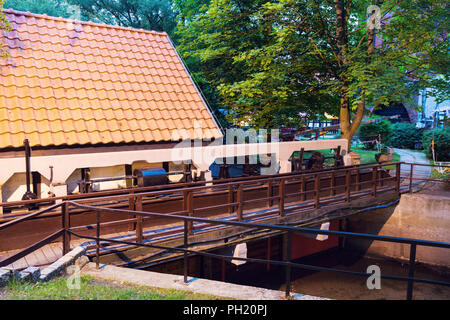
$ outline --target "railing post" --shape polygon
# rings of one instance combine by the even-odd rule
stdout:
[[[412,189],[413,175],[413,166],[414,166],[411,162],[410,167],[410,176],[409,189],[409,193],[412,193]]]
[[[272,180],[268,180],[267,183],[267,192],[266,194],[267,198],[271,198],[273,196],[272,187]],[[274,204],[273,203],[272,199],[268,199],[267,204],[268,207],[270,207]]]
[[[288,265],[285,268],[285,275],[286,283],[285,296],[288,297],[290,296],[291,278],[291,267],[292,266]],[[285,261],[290,262],[291,259],[292,235],[290,231],[287,234],[287,241],[285,249]]]
[[[128,210],[133,211],[137,210],[136,209],[136,200],[135,196],[132,191],[130,196],[128,199]],[[129,225],[129,231],[131,231],[135,229],[136,224],[137,223],[133,222]],[[136,215],[132,215],[134,216],[132,217],[136,219]]]
[[[69,231],[70,227],[70,225],[69,204],[67,202],[63,202],[61,206],[62,220],[62,228],[64,229],[63,236],[63,246],[62,251],[63,255],[64,255],[70,252],[70,243],[71,239]]]
[[[379,186],[382,187],[383,187],[384,183],[383,185],[383,170],[381,166],[378,171],[378,178]]]
[[[100,242],[99,237],[100,239],[100,211],[97,211],[97,220],[96,225],[97,223],[96,230],[96,268],[99,269],[99,256]]]
[[[314,186],[314,194],[315,198],[314,202],[314,206],[316,209],[319,208],[320,202],[320,192],[319,188],[320,182],[320,178],[319,174],[317,174],[315,175]]]
[[[237,217],[238,221],[242,221],[243,217],[243,186],[242,184],[238,184],[237,193],[237,200],[238,204],[237,211]]]
[[[234,202],[234,194],[233,185],[229,185],[228,188],[228,202],[229,204]],[[234,212],[234,206],[230,206],[232,205],[228,206],[228,213],[230,214]]]
[[[330,183],[330,196],[334,196],[335,194],[335,172],[333,172],[335,171],[331,172]]]
[[[346,202],[350,202],[351,184],[351,169],[347,169],[346,172],[346,196],[345,198]]]
[[[187,253],[188,252],[184,251],[184,282],[187,283],[188,271],[188,258]],[[186,220],[184,220],[184,248],[187,249],[188,247],[188,221]]]
[[[360,169],[358,166],[357,170],[356,179],[356,191],[360,191]]]
[[[280,179],[279,182],[279,202],[278,200],[279,208],[279,214],[280,216],[284,216],[284,209],[285,187],[285,183],[284,179]]]
[[[396,166],[396,187],[395,189],[398,194],[400,194],[400,173],[401,167],[400,163],[397,163]]]
[[[377,193],[377,166],[373,167],[372,176],[372,196],[375,197],[376,197]]]
[[[192,191],[183,191],[183,208],[187,213],[188,216],[193,216],[193,195]],[[187,227],[188,235],[192,235],[193,233],[193,222],[191,221],[187,221]]]
[[[137,243],[143,243],[143,218],[141,215],[137,215],[136,218],[136,239]],[[136,196],[136,211],[143,211],[142,199],[142,195],[138,196]]]
[[[300,191],[302,192],[301,197],[301,201],[305,201],[306,199],[306,190],[305,177],[303,176],[302,175],[301,180]]]
[[[408,278],[414,278],[415,266],[416,248],[416,244],[411,244],[410,249],[409,269]],[[414,281],[412,280],[408,280],[407,295],[407,300],[411,300],[413,295],[413,289]]]

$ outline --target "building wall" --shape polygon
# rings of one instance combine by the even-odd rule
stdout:
[[[2,185],[0,185],[1,195],[1,202],[12,201],[20,201],[25,193],[27,189],[26,184],[26,173],[15,173]],[[41,191],[40,198],[46,198],[49,196],[50,188],[50,182],[46,178],[41,175],[41,181],[40,188],[41,186]],[[31,184],[31,191],[33,191]]]

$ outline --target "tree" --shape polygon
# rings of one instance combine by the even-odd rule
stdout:
[[[51,16],[61,17],[65,18],[69,18],[72,16],[73,12],[70,7],[65,1],[59,0],[7,0],[5,6],[6,7],[11,8],[15,10],[34,13],[39,14],[45,14]]]
[[[227,110],[228,118],[236,122],[243,121],[255,127],[271,127],[297,123],[304,117],[311,118],[327,114],[339,116],[342,136],[350,141],[360,124],[367,107],[394,102],[407,102],[419,88],[432,88],[437,100],[445,100],[449,90],[448,46],[446,32],[449,28],[446,14],[448,5],[429,0],[396,0],[374,1],[369,8],[370,2],[359,0],[281,0],[277,1],[257,0],[213,0],[197,14],[184,21],[179,28],[179,48],[188,61],[196,61],[200,66],[197,71],[217,90],[219,104]]]
[[[128,27],[141,28],[149,30],[162,31],[172,34],[176,25],[176,14],[172,8],[173,4],[171,0],[68,0],[68,2],[81,8],[83,19]]]
[[[11,30],[11,26],[10,26],[8,21],[3,11],[4,2],[6,2],[4,0],[0,0],[0,32],[2,29],[5,33],[6,30],[6,32]],[[0,42],[0,59],[5,58],[8,56],[8,52],[6,51],[5,46],[4,44]]]

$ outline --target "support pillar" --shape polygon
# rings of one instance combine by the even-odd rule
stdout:
[[[53,187],[53,191],[55,195],[55,197],[58,197],[67,196],[67,186],[68,185],[60,183],[62,184],[54,184]],[[62,200],[56,200],[56,203],[58,203],[62,202]]]
[[[2,193],[2,184],[0,184],[0,202],[3,202]],[[3,208],[4,207],[0,206],[0,217],[4,216],[3,215]]]
[[[287,173],[291,172],[291,165],[289,161],[287,160],[280,160],[280,172],[278,173]]]

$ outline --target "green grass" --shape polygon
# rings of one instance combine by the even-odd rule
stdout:
[[[4,287],[0,289],[0,300],[210,300],[225,299],[216,296],[200,294],[172,289],[162,289],[143,286],[139,286],[127,283],[123,284],[112,280],[99,280],[87,275],[80,276],[80,289],[68,289],[66,278],[59,278],[46,282],[42,282],[35,284],[21,282],[20,280],[12,280]]]
[[[367,150],[357,147],[352,147],[350,151],[354,151],[360,155],[360,158],[361,164],[368,163],[376,162],[375,155],[379,152],[377,151],[371,150]],[[334,153],[331,153],[331,149],[327,149],[323,150],[316,150],[320,152],[326,157],[334,156]],[[397,162],[400,161],[400,155],[396,153],[394,153],[393,158],[393,162]],[[304,159],[308,159],[311,155],[314,152],[307,152],[309,151],[305,152]],[[334,160],[332,159],[326,159],[326,163],[331,166],[334,162]],[[299,157],[300,152],[296,151],[295,153],[294,151],[293,157]],[[393,165],[392,168],[388,167],[385,168],[387,169],[394,169]]]
[[[352,147],[351,150],[359,154],[360,158],[361,164],[366,163],[376,162],[375,155],[379,152],[377,151],[371,150],[367,150],[360,148],[356,147]],[[393,157],[393,162],[396,162],[400,161],[400,155],[394,152]]]

